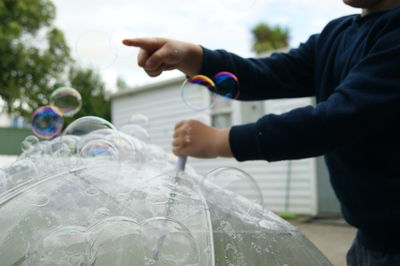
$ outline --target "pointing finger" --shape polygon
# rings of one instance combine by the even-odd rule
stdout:
[[[150,50],[152,51],[156,50],[160,47],[165,43],[165,40],[160,38],[136,38],[132,39],[124,39],[123,42],[124,45],[138,47],[142,48],[146,50]]]

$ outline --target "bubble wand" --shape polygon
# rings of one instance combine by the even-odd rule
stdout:
[[[184,172],[186,163],[187,161],[187,156],[179,156],[175,167],[176,173],[174,178],[174,182],[176,186],[179,182],[180,175]],[[154,253],[153,260],[154,262],[158,261],[160,252],[165,240],[165,234],[158,239],[156,248]],[[174,198],[176,197],[174,190],[170,193],[169,197],[166,210],[165,217],[169,217],[170,213],[171,215],[172,206],[175,202]]]

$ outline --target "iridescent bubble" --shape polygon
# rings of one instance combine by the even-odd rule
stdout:
[[[118,152],[118,159],[121,161],[139,161],[141,160],[141,156],[138,146],[136,145],[138,142],[131,138],[122,132],[117,132],[119,133],[110,134],[104,137],[104,139],[108,141],[114,145]]]
[[[37,109],[32,115],[32,130],[35,135],[41,138],[48,139],[52,138],[60,133],[62,129],[63,125],[63,117],[61,111],[57,107],[51,106],[44,106]]]
[[[263,204],[263,198],[261,190],[254,179],[247,173],[237,168],[231,167],[222,167],[213,170],[206,175],[202,182],[210,182],[222,188],[240,195],[249,199],[252,201],[261,205]]]
[[[240,96],[239,82],[236,76],[233,74],[229,72],[221,72],[217,74],[211,79],[214,81],[216,88],[216,93],[224,97],[225,98],[232,99],[236,99]]]
[[[96,157],[97,158],[105,158],[114,160],[118,160],[118,149],[110,142],[106,140],[102,139],[93,139],[84,144],[84,146],[80,149],[80,153],[81,157],[86,158]]]
[[[216,91],[215,84],[211,79],[203,75],[196,75],[185,80],[181,88],[181,96],[184,103],[189,107],[195,110],[200,111],[205,110],[211,107],[215,102],[216,94],[212,93]]]
[[[92,131],[89,133],[85,135],[82,135],[82,137],[79,137],[80,139],[77,145],[78,150],[80,150],[86,143],[95,139],[101,139],[99,140],[105,139],[109,136],[111,135],[118,134],[116,131],[108,128],[104,129],[99,129]],[[66,135],[69,136],[71,135]]]
[[[115,131],[116,129],[111,123],[104,119],[99,117],[93,116],[86,116],[78,119],[74,121],[64,130],[63,135],[67,135],[84,136],[92,132],[99,130],[111,130]]]
[[[61,87],[56,90],[52,93],[50,98],[51,104],[59,108],[59,109],[65,117],[71,117],[77,113],[81,109],[82,105],[82,99],[80,94],[76,89],[68,87]]]
[[[142,233],[145,256],[145,261],[154,261],[158,265],[200,265],[200,258],[198,246],[196,241],[189,229],[179,222],[173,219],[166,217],[154,217],[143,222],[142,227],[143,232]]]
[[[39,140],[36,136],[30,135],[25,138],[21,144],[21,147],[22,151],[26,151],[29,150],[35,146],[39,141]]]

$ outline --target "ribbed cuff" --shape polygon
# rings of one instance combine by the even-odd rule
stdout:
[[[222,55],[217,51],[211,50],[201,46],[202,50],[203,48],[203,53],[202,66],[199,74],[204,75],[211,78],[212,77],[220,71],[218,67],[220,66],[223,61],[223,55]]]
[[[257,128],[257,123],[248,124],[237,126],[233,126],[230,131],[229,138],[230,147],[232,152],[234,156],[238,161],[255,160],[264,160],[265,158],[260,148],[261,146],[259,142],[259,134]]]

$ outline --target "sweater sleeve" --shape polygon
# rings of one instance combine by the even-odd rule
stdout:
[[[290,50],[288,53],[274,53],[270,56],[265,58],[252,58],[246,59],[223,50],[217,50],[213,51],[203,47],[203,64],[200,73],[205,75],[211,77],[220,72],[225,71],[231,72],[237,76],[240,83],[240,95],[239,100],[257,100],[283,98],[305,97],[314,95],[313,74],[315,48],[318,35],[312,35],[306,43],[301,44],[299,48]]]
[[[315,107],[309,106],[295,109],[281,115],[266,115],[253,124],[235,126],[231,129],[229,139],[232,151],[236,159],[240,161],[261,159],[271,161],[306,158],[325,154],[341,146],[350,144],[366,137],[379,137],[379,132],[399,121],[400,113],[400,39],[398,31],[378,40],[369,53],[357,64],[351,70],[344,80],[338,85],[333,93],[325,101],[321,102]]]

